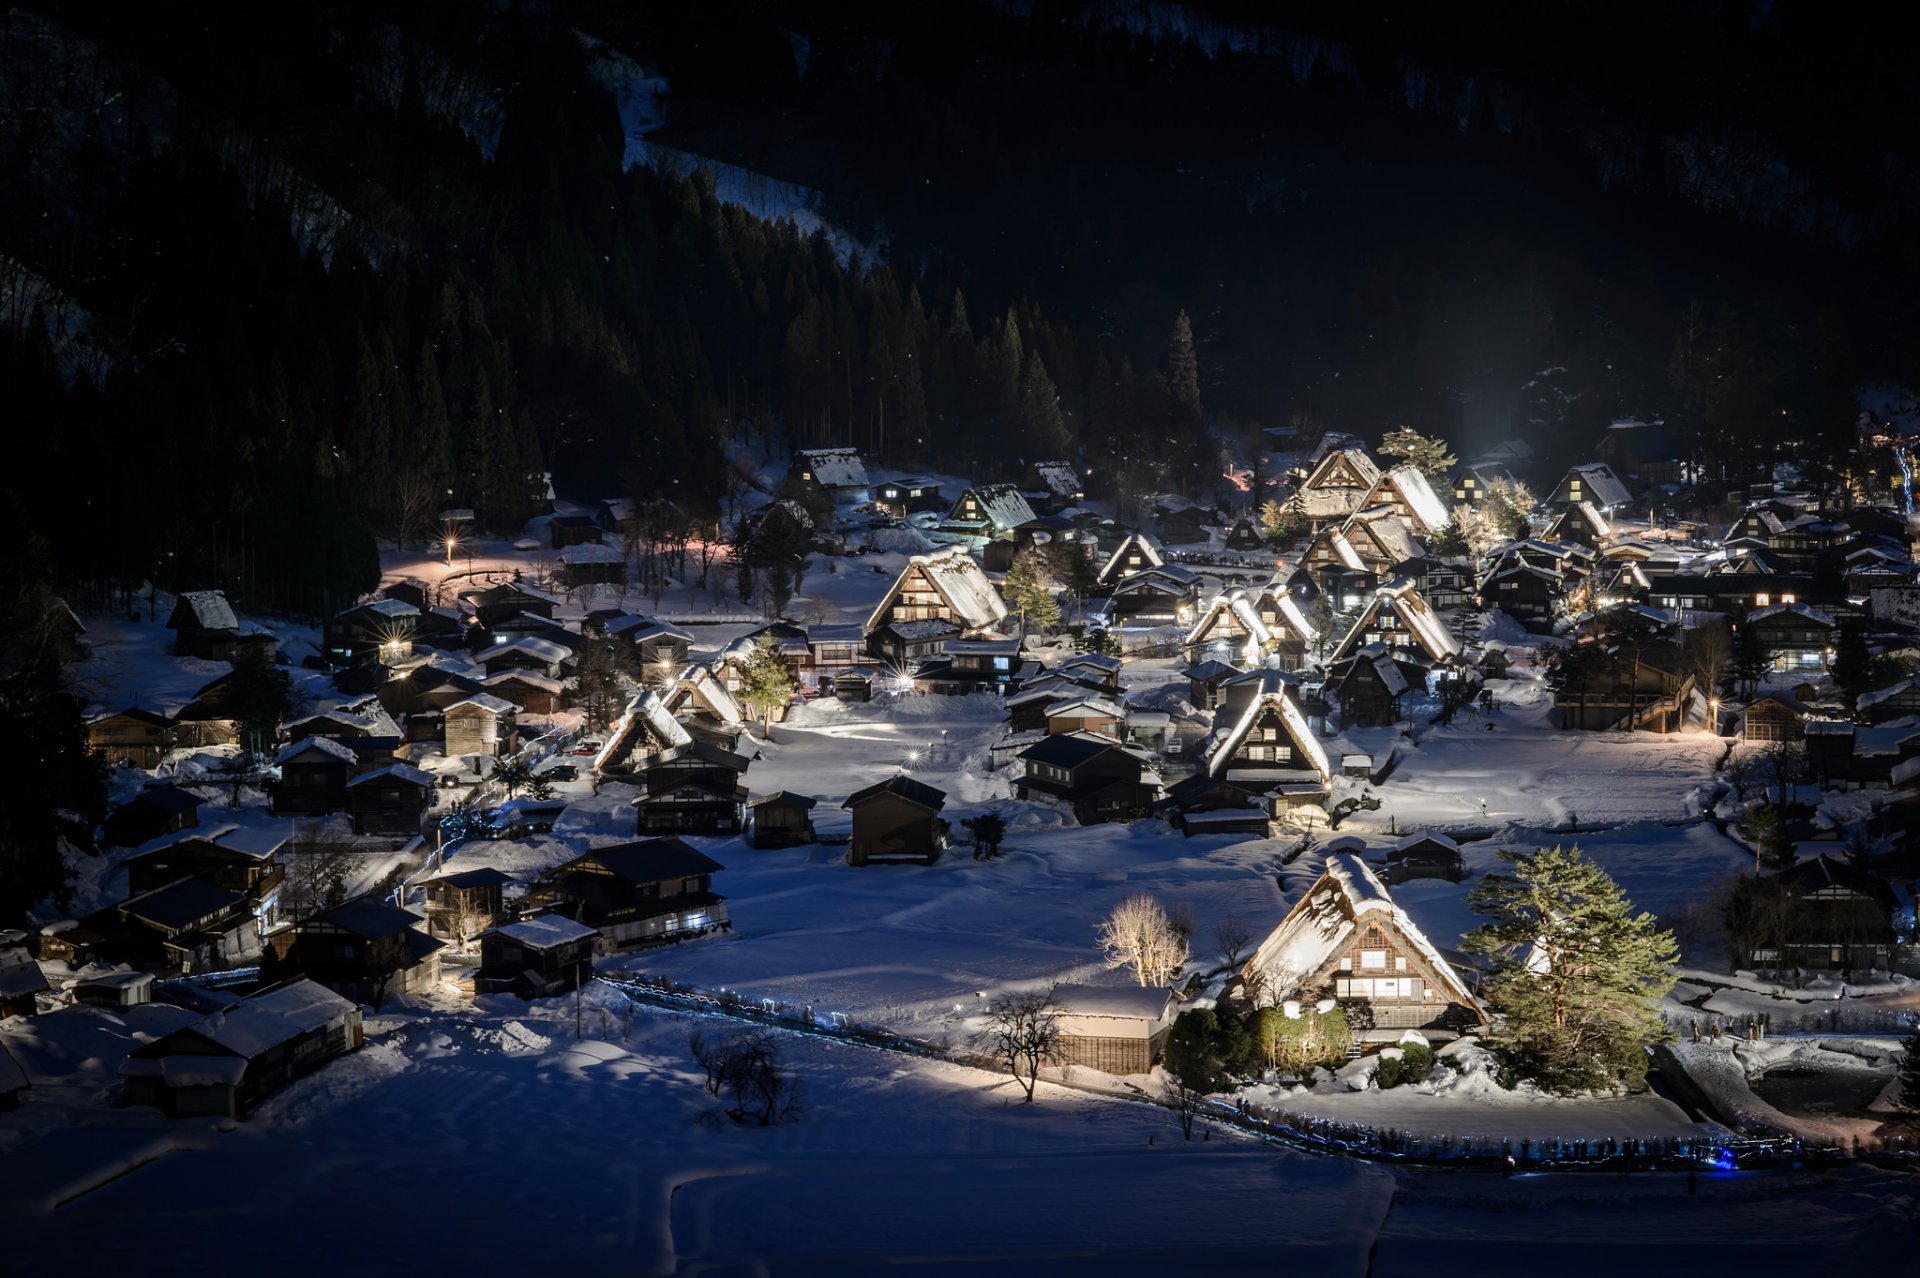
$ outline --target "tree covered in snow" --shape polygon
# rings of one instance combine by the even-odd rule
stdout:
[[[1005,993],[991,1001],[984,1026],[974,1037],[975,1046],[1008,1070],[1023,1090],[1025,1102],[1032,1103],[1038,1068],[1057,1059],[1060,1053],[1059,1008],[1050,989]]]
[[[762,720],[764,739],[772,740],[771,724],[774,713],[789,703],[796,686],[794,679],[777,645],[770,636],[762,636],[750,652],[741,670],[740,700],[747,709]]]
[[[1025,634],[1029,622],[1045,633],[1059,626],[1060,610],[1054,597],[1052,571],[1045,558],[1034,548],[1028,547],[1016,555],[1006,575],[1004,593],[1010,607],[1020,615],[1021,635]]]
[[[1675,983],[1676,942],[1648,913],[1637,913],[1612,878],[1577,849],[1557,846],[1532,852],[1502,851],[1510,871],[1485,877],[1468,895],[1470,907],[1490,920],[1464,937],[1464,948],[1491,961],[1492,972],[1482,994],[1500,1015],[1489,1043],[1512,1072],[1557,1093],[1640,1085],[1647,1069],[1643,1047],[1666,1033],[1655,1004]]]
[[[1539,502],[1526,483],[1497,475],[1488,484],[1480,508],[1493,530],[1508,538],[1525,538],[1529,531],[1529,521]]]
[[[1403,426],[1386,433],[1378,450],[1384,455],[1397,458],[1418,470],[1430,481],[1440,482],[1445,480],[1458,459],[1450,450],[1445,440],[1435,437],[1424,436],[1408,427]]]
[[[1124,968],[1131,971],[1140,986],[1169,985],[1186,965],[1189,955],[1188,938],[1153,896],[1139,893],[1121,902],[1097,926],[1097,937],[1109,968]]]

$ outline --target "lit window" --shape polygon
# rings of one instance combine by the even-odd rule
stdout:
[[[1382,970],[1386,968],[1387,953],[1383,950],[1361,950],[1361,969],[1366,970],[1375,969]]]
[[[1771,598],[1769,594],[1762,592],[1755,595],[1755,605],[1759,607],[1769,606]]]
[[[1783,593],[1781,596],[1781,602],[1784,604],[1792,604],[1796,602],[1796,595],[1792,593]]]

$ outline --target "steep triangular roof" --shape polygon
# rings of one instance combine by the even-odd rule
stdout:
[[[625,762],[644,741],[651,740],[659,752],[690,744],[692,739],[686,728],[677,721],[656,692],[646,689],[632,697],[609,733],[605,744],[594,760],[593,767],[597,771]]]
[[[866,628],[869,633],[883,625],[904,584],[917,568],[954,614],[954,620],[965,630],[988,630],[1007,616],[1006,604],[979,564],[964,547],[955,545],[930,554],[914,555],[867,621]]]
[[[1295,498],[1303,513],[1310,518],[1340,517],[1355,511],[1380,477],[1380,471],[1371,458],[1360,448],[1341,448],[1325,455],[1300,485]]]
[[[1209,776],[1218,777],[1225,772],[1246,735],[1268,709],[1276,710],[1293,740],[1293,744],[1310,762],[1323,781],[1331,777],[1331,767],[1324,747],[1310,728],[1301,710],[1282,689],[1266,691],[1250,701],[1238,720],[1222,732],[1217,731],[1210,740],[1205,753],[1206,771]]]
[[[1164,556],[1151,539],[1143,533],[1137,531],[1130,534],[1120,542],[1101,569],[1098,575],[1102,584],[1111,584],[1120,578],[1122,565],[1130,549],[1138,551],[1148,567],[1162,567],[1165,562]]]
[[[1381,474],[1361,504],[1362,508],[1381,502],[1406,507],[1413,522],[1411,533],[1424,537],[1448,526],[1451,520],[1447,510],[1433,490],[1425,474],[1416,467],[1409,464],[1400,464]]]
[[[1192,646],[1206,643],[1217,628],[1229,618],[1237,624],[1244,639],[1242,646],[1242,660],[1252,661],[1271,640],[1271,631],[1254,608],[1254,602],[1243,589],[1233,589],[1214,596],[1186,636],[1184,646]]]
[[[737,701],[723,683],[718,680],[709,666],[694,663],[684,670],[666,696],[664,704],[668,713],[675,716],[687,711],[703,709],[725,724],[739,725],[744,723],[744,717]]]
[[[1010,529],[1034,520],[1036,516],[1022,491],[1014,484],[995,484],[970,487],[962,492],[949,513],[947,522],[954,525],[980,523],[997,528]],[[964,513],[969,497],[975,502],[976,513],[970,516]]]
[[[1303,994],[1315,995],[1337,968],[1338,961],[1350,938],[1367,926],[1377,926],[1412,955],[1421,976],[1446,994],[1448,999],[1479,1012],[1479,1002],[1451,966],[1392,898],[1361,857],[1353,852],[1327,856],[1324,871],[1248,960],[1242,973],[1252,979],[1257,973],[1263,1000],[1276,1004]]]
[[[1452,661],[1461,652],[1459,643],[1419,593],[1412,579],[1401,577],[1381,587],[1329,657],[1334,661],[1350,655],[1361,646],[1365,632],[1372,627],[1382,609],[1389,609],[1401,622],[1404,630],[1436,665]]]
[[[798,450],[793,459],[795,465],[803,465],[810,470],[817,482],[828,488],[865,488],[869,484],[862,459],[856,451],[846,448]]]

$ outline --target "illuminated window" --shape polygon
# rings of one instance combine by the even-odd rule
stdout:
[[[1363,970],[1385,970],[1387,963],[1387,953],[1383,950],[1362,950],[1360,955],[1361,961],[1360,965]]]
[[[1796,602],[1796,595],[1792,593],[1783,593],[1781,596],[1781,602],[1784,604],[1792,604]]]
[[[1769,593],[1757,593],[1755,597],[1755,605],[1759,607],[1769,606],[1771,598]]]

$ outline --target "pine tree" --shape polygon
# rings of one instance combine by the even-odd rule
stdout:
[[[1072,443],[1061,407],[1057,390],[1038,352],[1029,354],[1020,392],[1020,414],[1023,448],[1031,458],[1065,457],[1072,452]]]
[[[1379,450],[1384,455],[1398,458],[1417,469],[1430,481],[1444,481],[1457,460],[1443,439],[1426,437],[1404,426],[1386,433]]]
[[[1513,1072],[1557,1093],[1640,1085],[1646,1072],[1645,1045],[1666,1033],[1655,1004],[1675,982],[1676,943],[1648,913],[1636,914],[1616,883],[1576,848],[1555,847],[1530,853],[1501,852],[1512,872],[1488,876],[1468,894],[1470,907],[1490,920],[1463,938],[1467,951],[1489,958],[1494,971],[1482,991],[1500,1018],[1489,1042]]]
[[[1187,313],[1182,309],[1178,313],[1171,332],[1167,384],[1181,424],[1190,427],[1198,427],[1203,419],[1194,337]]]
[[[1005,577],[1004,593],[1010,607],[1021,615],[1020,634],[1024,639],[1029,622],[1036,624],[1043,633],[1057,628],[1060,618],[1059,607],[1054,597],[1050,570],[1041,554],[1029,546],[1016,555]]]
[[[620,669],[612,640],[603,635],[589,638],[580,648],[573,678],[570,682],[571,704],[581,709],[591,727],[605,727],[618,714],[625,700],[627,684]]]
[[[770,636],[764,636],[755,644],[742,668],[740,699],[747,709],[762,718],[764,739],[772,741],[771,723],[773,714],[789,703],[796,686],[791,672],[777,645]]]

